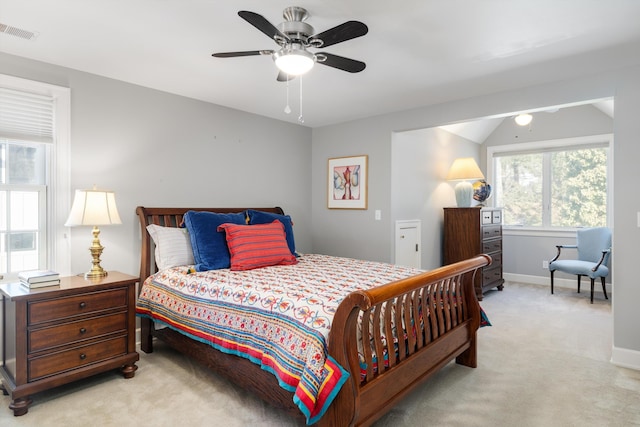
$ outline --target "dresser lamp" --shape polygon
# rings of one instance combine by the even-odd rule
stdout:
[[[458,207],[470,207],[473,193],[473,187],[469,180],[475,180],[484,179],[484,176],[474,159],[475,158],[469,157],[467,158],[459,158],[455,160],[450,169],[446,179],[449,181],[459,181],[455,187],[456,202]]]
[[[89,250],[92,256],[92,269],[83,276],[88,279],[98,279],[107,276],[108,273],[100,266],[100,257],[104,248],[100,243],[99,237],[100,231],[98,226],[102,225],[121,224],[121,220],[115,202],[115,195],[113,191],[97,190],[95,187],[91,190],[76,190],[73,205],[65,225],[69,227],[80,226],[93,226],[93,239]]]

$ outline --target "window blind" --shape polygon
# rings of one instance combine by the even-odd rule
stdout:
[[[24,141],[54,143],[54,100],[52,96],[42,95],[0,87],[0,138]]]

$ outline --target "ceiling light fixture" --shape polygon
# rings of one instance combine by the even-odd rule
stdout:
[[[532,115],[527,113],[523,113],[525,114],[518,114],[514,119],[516,123],[520,126],[526,126],[531,123],[532,119]]]
[[[302,75],[311,70],[315,62],[315,55],[307,51],[299,45],[293,44],[293,45],[285,47],[274,53],[273,55],[276,66],[283,72],[291,76],[297,76]]]

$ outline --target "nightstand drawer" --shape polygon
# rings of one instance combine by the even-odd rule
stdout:
[[[106,316],[89,318],[78,321],[35,330],[29,332],[28,345],[28,352],[31,353],[75,342],[105,335],[116,332],[126,332],[127,326],[127,317],[125,312],[115,314]]]
[[[127,353],[127,347],[126,336],[124,336],[76,348],[44,356],[31,359],[28,364],[28,381],[34,381],[41,378],[112,358]]]
[[[54,320],[67,318],[113,308],[126,307],[127,301],[127,290],[123,288],[100,292],[89,293],[63,298],[32,302],[28,304],[28,324],[31,325]]]

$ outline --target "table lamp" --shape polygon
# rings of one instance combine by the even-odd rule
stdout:
[[[98,227],[100,225],[122,224],[115,202],[115,195],[113,191],[97,190],[95,187],[91,190],[76,190],[73,205],[65,225],[69,227],[78,226],[93,226],[93,240],[89,250],[92,256],[92,269],[83,276],[88,279],[98,279],[107,276],[108,273],[100,266],[100,257],[104,248],[100,243],[99,237],[100,231]]]
[[[455,187],[456,202],[458,207],[470,207],[473,193],[473,189],[472,184],[468,181],[473,180],[484,179],[484,176],[474,159],[475,158],[470,157],[466,158],[459,158],[454,161],[450,169],[446,179],[450,181],[459,181]]]

